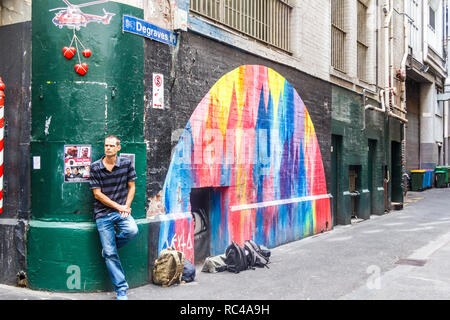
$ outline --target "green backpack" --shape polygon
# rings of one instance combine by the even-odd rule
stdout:
[[[166,287],[170,286],[175,283],[181,283],[181,279],[183,272],[185,260],[184,253],[178,251],[173,248],[166,248],[160,252],[159,256],[155,261],[152,273],[152,279],[154,284],[161,285],[162,287]]]

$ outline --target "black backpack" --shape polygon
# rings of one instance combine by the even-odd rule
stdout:
[[[248,263],[245,250],[246,249],[242,248],[233,241],[227,248],[225,253],[226,257],[225,259],[225,263],[227,266],[227,270],[231,272],[238,273],[241,271],[249,269],[248,268]]]
[[[195,266],[193,266],[186,258],[185,260],[184,267],[181,280],[187,283],[190,282],[194,281],[195,275],[196,273]]]
[[[253,241],[251,240],[247,240],[244,244],[244,248],[248,253],[248,263],[249,267],[265,267],[270,268],[266,265],[269,263],[270,251],[265,246],[263,249]]]

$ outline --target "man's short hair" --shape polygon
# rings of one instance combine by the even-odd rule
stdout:
[[[106,137],[105,140],[108,139],[116,139],[116,145],[119,146],[120,144],[120,140],[117,136],[113,135],[110,135]]]

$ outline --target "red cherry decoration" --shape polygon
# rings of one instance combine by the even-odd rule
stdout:
[[[90,49],[86,49],[82,52],[83,56],[84,56],[88,58],[90,57],[92,53]]]
[[[80,66],[80,64],[76,64],[75,67],[75,71],[79,74],[83,76],[87,73],[88,69],[88,65],[86,63],[82,63]]]
[[[66,58],[70,60],[74,55],[75,55],[76,51],[74,47],[64,47],[63,50],[63,54]]]

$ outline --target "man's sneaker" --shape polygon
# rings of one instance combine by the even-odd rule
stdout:
[[[119,291],[117,294],[117,300],[128,300],[128,298],[126,292],[127,291]]]

